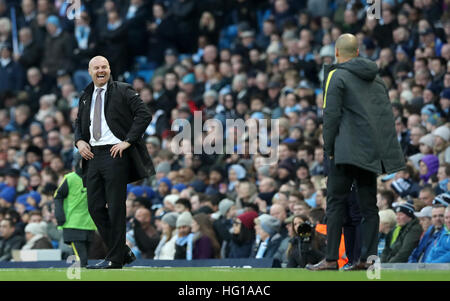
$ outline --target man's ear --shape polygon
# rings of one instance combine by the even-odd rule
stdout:
[[[336,58],[339,57],[339,53],[338,48],[335,48],[335,56]]]
[[[356,55],[357,56],[359,56],[359,48],[357,48]]]

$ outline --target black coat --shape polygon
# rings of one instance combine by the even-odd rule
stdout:
[[[12,258],[12,250],[19,249],[21,249],[24,243],[24,237],[16,232],[9,238],[7,239],[1,239],[0,242],[0,261],[10,261]]]
[[[138,93],[132,89],[131,85],[115,81],[110,79],[108,83],[105,99],[105,115],[106,121],[112,133],[119,139],[123,141],[127,139],[132,146],[128,149],[132,160],[132,164],[127,183],[130,183],[151,176],[155,174],[154,166],[146,148],[143,138],[144,133],[151,120],[151,115],[147,107],[139,97]],[[78,140],[83,140],[89,143],[90,139],[90,112],[92,95],[94,87],[93,82],[82,92],[79,103],[79,109],[75,125],[75,145]],[[82,159],[83,177],[83,183],[86,187],[86,177],[89,164],[88,160]]]
[[[405,168],[405,161],[396,134],[392,109],[387,90],[382,80],[378,75],[378,68],[375,63],[367,59],[358,57],[341,64],[325,66],[324,89],[324,106],[323,127],[324,149],[328,156],[334,156],[336,164],[351,164],[378,174],[385,173],[392,173]]]
[[[30,44],[24,47],[23,52],[19,60],[19,62],[26,70],[32,67],[39,67],[41,63],[42,55],[42,48],[37,41],[32,41]]]

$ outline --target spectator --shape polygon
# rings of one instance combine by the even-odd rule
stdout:
[[[204,213],[198,213],[193,216],[192,227],[191,227],[193,235],[193,259],[219,258],[220,254],[220,245],[217,240],[213,227],[208,215]]]
[[[287,267],[290,268],[299,267],[304,268],[308,264],[315,264],[324,258],[325,252],[325,237],[316,232],[312,224],[309,222],[307,217],[303,215],[295,215],[292,224],[292,229],[294,237],[290,239],[289,247],[287,251],[288,259]]]
[[[228,245],[231,239],[231,232],[233,220],[237,214],[236,207],[234,201],[227,199],[222,199],[219,204],[219,217],[213,222],[213,226],[217,239],[219,243],[222,247],[221,252],[221,257],[225,257],[224,255],[229,252],[225,250],[229,247]]]
[[[432,207],[424,207],[431,209],[430,216],[431,220],[431,224],[426,230],[425,228],[424,234],[421,239],[418,246],[414,250],[409,258],[408,262],[426,262],[429,258],[430,253],[435,246],[440,236],[444,230],[444,219],[445,207],[442,205],[436,205]],[[428,218],[426,211],[422,210],[421,212],[415,214],[419,219]]]
[[[405,203],[397,206],[396,211],[397,226],[387,235],[385,247],[381,255],[381,261],[390,263],[401,262],[407,262],[409,257],[418,244],[423,231],[418,220],[415,216],[413,206],[409,203]]]
[[[193,239],[194,235],[191,231],[191,228],[193,219],[191,213],[187,212],[184,212],[178,216],[176,224],[177,230],[178,231],[175,246],[175,254],[174,259],[180,259],[193,260]]]
[[[259,215],[254,211],[250,211],[239,215],[233,220],[232,235],[230,243],[229,251],[226,257],[229,258],[246,258],[250,257],[252,250],[252,246],[255,239],[254,221]]]
[[[12,258],[12,250],[21,249],[24,242],[24,237],[18,233],[12,220],[5,218],[0,221],[0,233],[2,238],[0,241],[0,261],[10,261]]]
[[[176,224],[179,214],[175,212],[171,212],[166,214],[162,217],[162,235],[158,245],[156,248],[155,253],[154,260],[170,260],[174,259],[175,255],[175,242],[177,238]]]
[[[396,225],[396,216],[393,210],[389,209],[379,210],[380,224],[379,229],[378,250],[378,256],[382,256],[381,255],[386,245],[386,239],[388,235]]]
[[[132,228],[137,247],[138,247],[142,254],[142,257],[151,259],[154,257],[154,253],[160,239],[160,235],[157,231],[152,223],[151,212],[145,208],[141,208],[136,211],[134,219],[132,223]]]
[[[52,15],[47,18],[46,23],[47,35],[44,46],[42,62],[41,64],[42,72],[54,79],[56,79],[57,72],[63,65],[68,71],[72,71],[73,67],[71,59],[73,48],[72,41],[67,32],[62,29],[59,18],[54,15]]]
[[[14,60],[20,64],[22,68],[26,70],[32,67],[36,67],[40,66],[42,55],[42,47],[38,43],[33,37],[33,33],[31,27],[22,27],[19,32],[19,53],[14,54]]]
[[[435,246],[433,247],[425,261],[427,263],[450,263],[450,238],[449,240],[450,233],[449,228],[450,230],[450,210],[448,206],[445,210],[445,216],[444,214],[445,223],[443,231],[439,237]]]
[[[22,248],[22,250],[39,249],[52,249],[53,247],[49,238],[47,237],[46,230],[47,225],[43,222],[39,223],[31,223],[26,226],[25,229],[26,244]]]
[[[277,232],[280,230],[280,221],[272,216],[264,214],[254,220],[255,224],[255,230],[257,235],[256,239],[253,244],[252,249],[251,258],[269,258],[273,257],[281,243],[282,239],[281,235]]]
[[[13,60],[12,53],[12,47],[7,44],[3,44],[0,48],[0,92],[11,91],[15,91],[22,90],[24,86],[24,72],[21,65],[20,65]]]

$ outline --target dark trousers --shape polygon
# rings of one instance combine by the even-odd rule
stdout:
[[[346,219],[344,223],[343,228],[344,237],[346,254],[349,261],[349,263],[357,263],[360,258],[361,254],[361,220],[362,218],[358,203],[357,190],[355,185],[353,185],[347,204],[346,209]]]
[[[86,267],[88,263],[88,252],[90,244],[90,242],[88,241],[74,241],[73,244],[78,256],[80,260],[80,263],[81,267]]]
[[[362,238],[361,247],[361,261],[365,261],[369,256],[377,254],[377,238],[379,227],[379,222],[378,209],[376,205],[376,193],[377,189],[376,182],[376,174],[352,165],[335,165],[334,160],[331,160],[327,186],[328,191],[327,196],[327,242],[326,257],[327,261],[333,261],[339,259],[339,246],[346,213],[346,208],[352,185],[354,181],[356,185],[358,201],[362,216],[361,227],[361,234]]]
[[[111,146],[103,147],[92,147],[94,158],[89,161],[87,176],[87,195],[89,212],[98,229],[100,235],[108,248],[108,252],[105,259],[117,263],[122,264],[127,250],[125,238],[126,232],[126,190],[129,171],[130,166],[129,161],[129,156],[127,150],[124,151],[121,158],[118,154],[116,158],[112,158],[110,151]]]

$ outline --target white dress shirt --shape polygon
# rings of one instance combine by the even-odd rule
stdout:
[[[90,142],[89,140],[90,145],[95,146],[115,144],[122,142],[111,132],[106,120],[104,112],[105,104],[105,97],[107,89],[107,84],[103,85],[105,86],[99,87],[103,89],[101,92],[102,101],[101,124],[101,137],[98,141],[94,139],[93,132],[93,120],[95,104],[96,99],[97,95],[97,91],[98,87],[94,85],[94,91],[92,97],[90,112],[90,128],[89,126],[90,134]]]

